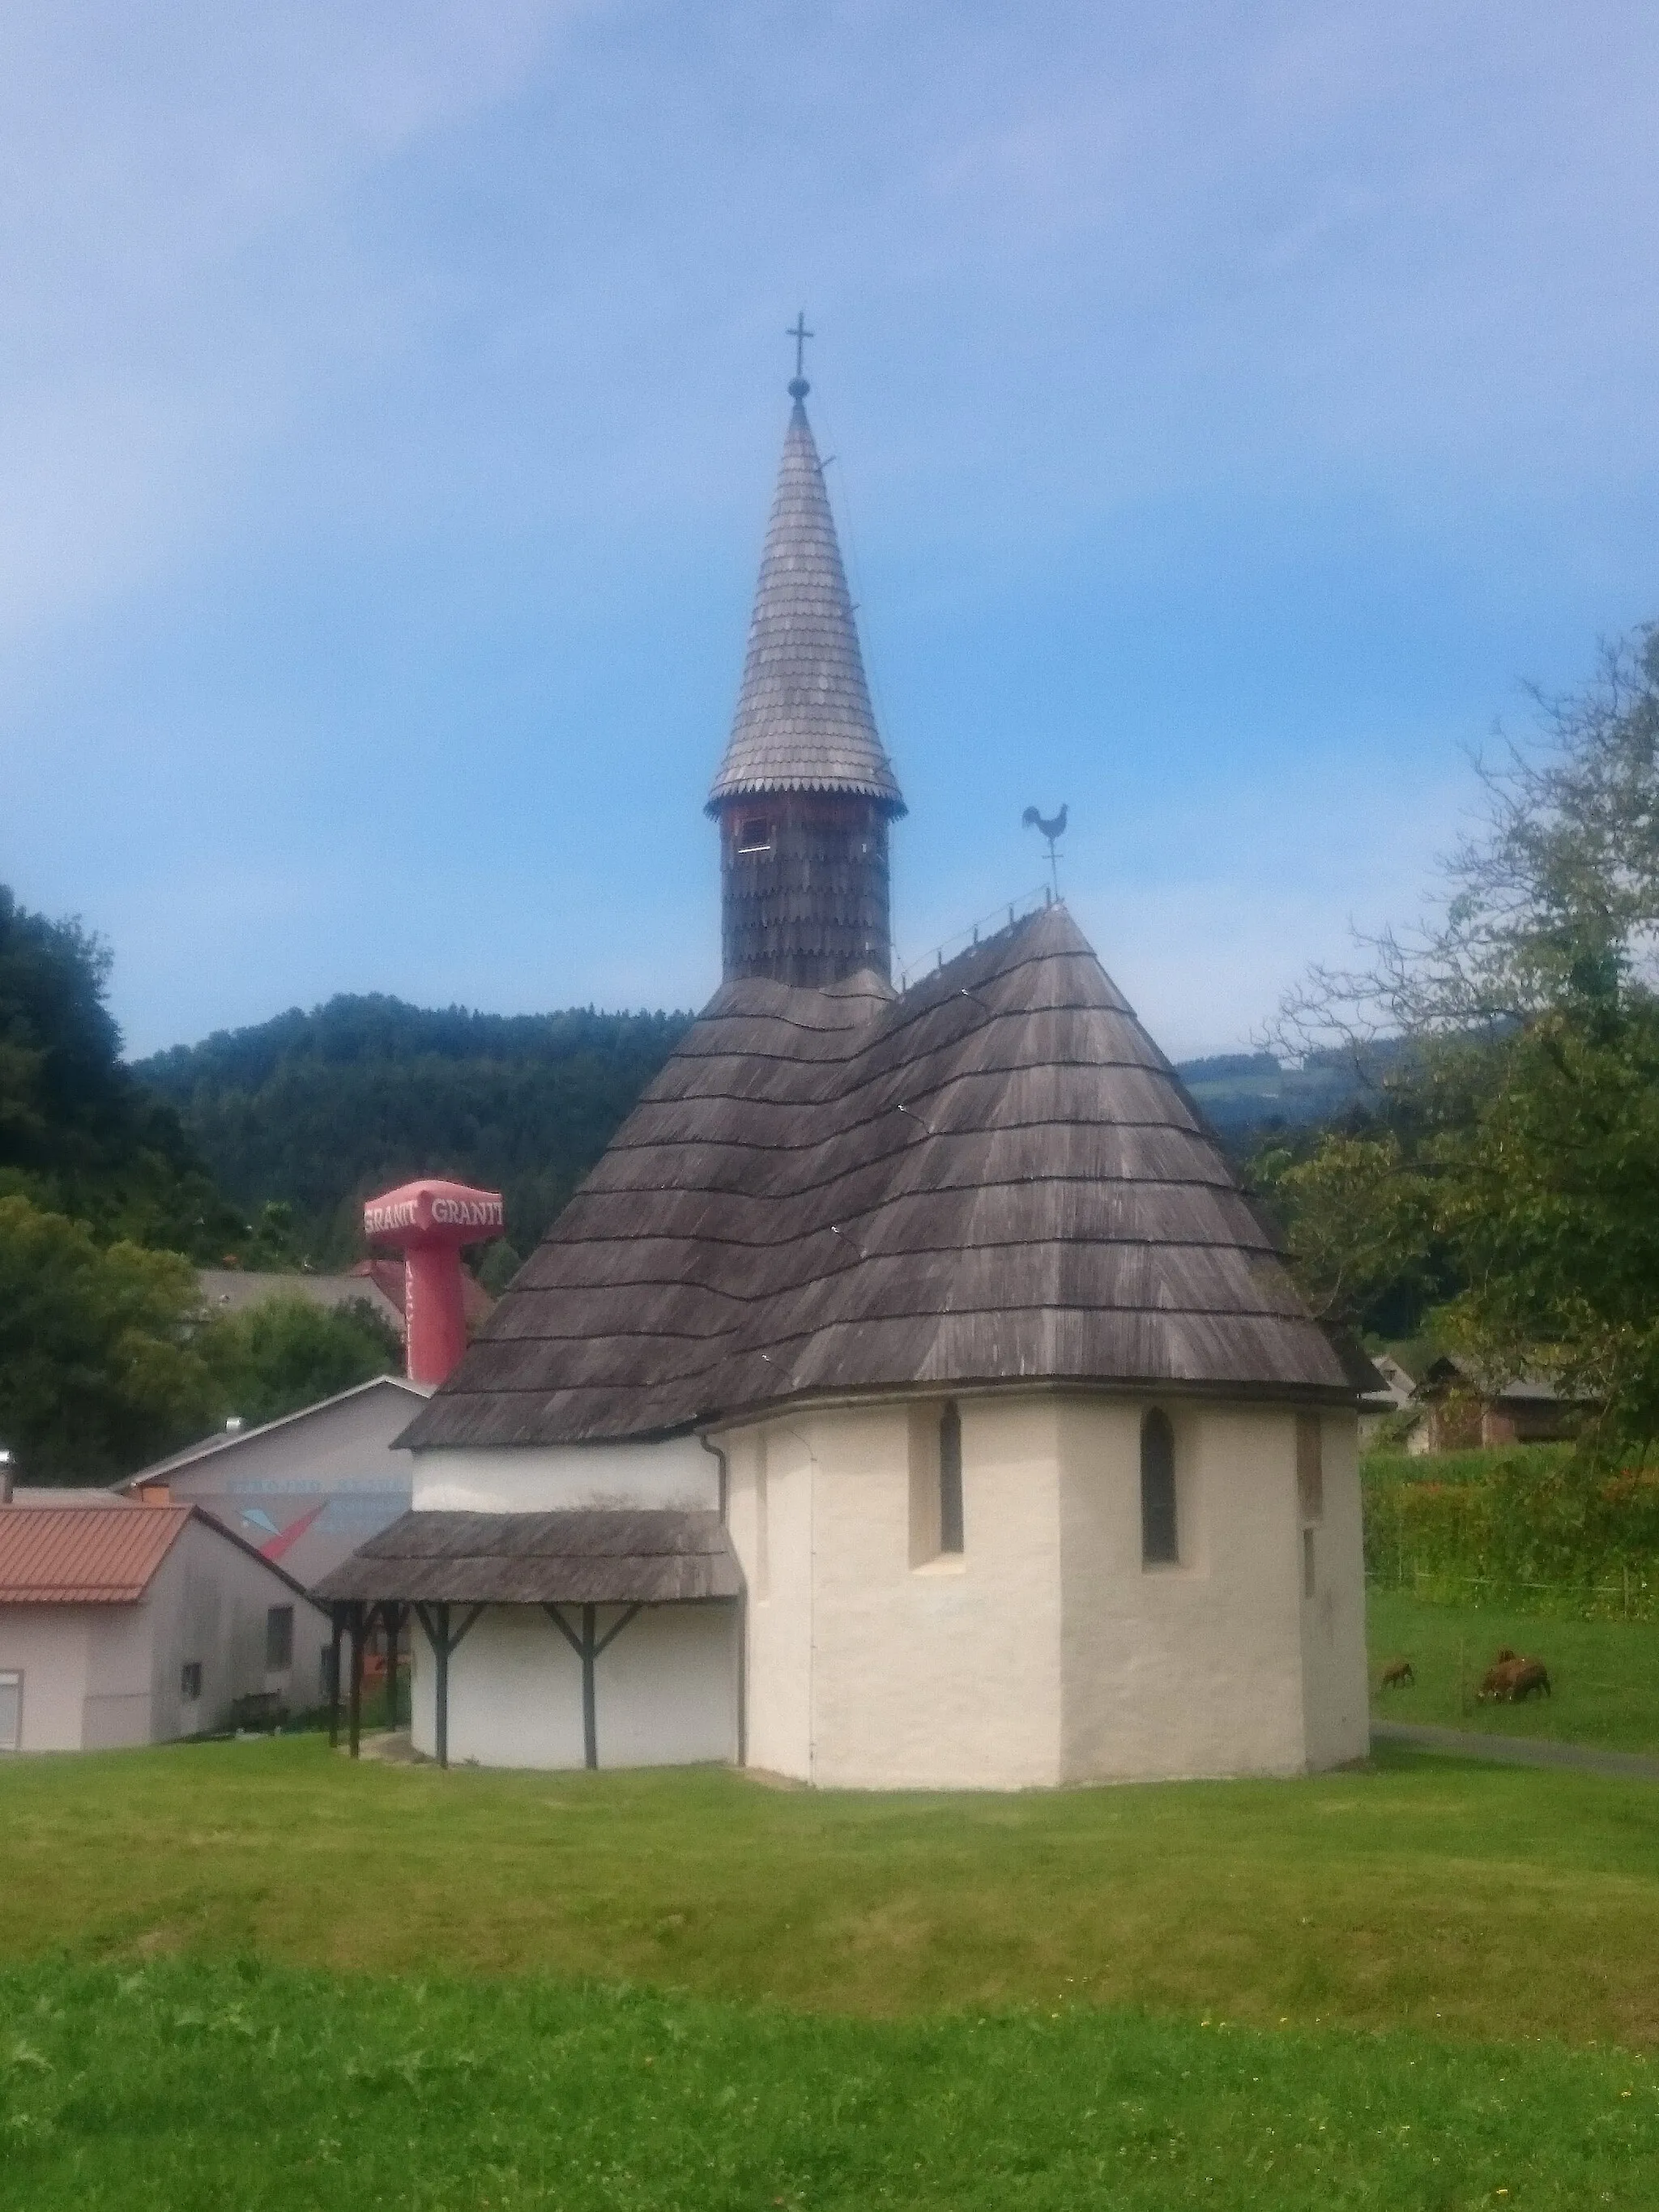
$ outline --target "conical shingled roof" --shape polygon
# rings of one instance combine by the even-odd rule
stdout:
[[[874,798],[901,815],[904,803],[875,725],[852,607],[817,449],[801,399],[797,396],[789,421],[750,629],[744,671],[732,735],[710,793],[709,811],[731,797],[768,791],[843,791]]]
[[[1196,1108],[1061,906],[1054,906],[987,941],[899,998],[868,975],[823,992],[750,979],[723,987],[500,1302],[483,1332],[403,1439],[412,1445],[516,1444],[650,1436],[805,1394],[1042,1381],[1351,1403],[1358,1380],[1297,1297],[1272,1232],[1241,1190]]]

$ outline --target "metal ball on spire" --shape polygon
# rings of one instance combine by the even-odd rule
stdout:
[[[797,325],[786,330],[785,335],[796,340],[796,373],[787,387],[789,396],[798,403],[804,399],[811,388],[804,374],[804,344],[816,334],[805,327],[804,308],[799,313]]]

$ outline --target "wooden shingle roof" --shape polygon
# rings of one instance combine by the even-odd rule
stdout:
[[[1043,1380],[1352,1400],[1356,1380],[1292,1287],[1273,1231],[1241,1190],[1201,1115],[1061,906],[1023,920],[897,997],[868,976],[820,992],[752,979],[723,986],[511,1285],[459,1366],[399,1440],[410,1445],[516,1444],[651,1436],[810,1395]]]
[[[710,793],[709,811],[742,794],[770,791],[843,791],[874,798],[896,816],[906,811],[896,781],[876,727],[852,608],[819,459],[803,405],[797,398],[789,420],[750,629],[744,675],[731,738]]]
[[[321,1601],[441,1601],[483,1603],[672,1603],[735,1598],[744,1587],[737,1558],[720,1516],[713,1511],[591,1509],[542,1512],[411,1511],[375,1535],[322,1580],[314,1594]]]

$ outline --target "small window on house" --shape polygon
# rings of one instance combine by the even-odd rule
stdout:
[[[947,1405],[939,1424],[939,1552],[943,1554],[962,1554],[964,1549],[962,1467],[962,1430],[959,1413],[954,1402]]]
[[[21,1731],[23,1676],[20,1671],[0,1672],[0,1753],[21,1751]]]
[[[1314,1528],[1308,1527],[1302,1531],[1303,1552],[1303,1585],[1304,1598],[1311,1599],[1316,1594],[1316,1539]]]
[[[293,1657],[295,1612],[291,1605],[269,1607],[267,1613],[265,1646],[265,1664],[267,1671],[282,1671],[291,1668]]]
[[[1169,1416],[1156,1407],[1146,1414],[1142,1424],[1140,1454],[1141,1513],[1144,1565],[1176,1565],[1179,1562],[1174,1431]]]
[[[770,825],[765,817],[749,817],[741,822],[738,840],[738,850],[743,853],[757,853],[769,850],[771,843]]]
[[[180,1694],[185,1700],[195,1700],[200,1698],[203,1684],[203,1668],[200,1661],[189,1661],[182,1664],[180,1676]]]
[[[1297,1416],[1296,1432],[1297,1488],[1300,1518],[1304,1526],[1322,1521],[1322,1421],[1317,1413],[1301,1413]]]

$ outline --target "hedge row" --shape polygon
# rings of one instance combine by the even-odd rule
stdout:
[[[1449,1480],[1427,1470],[1433,1462],[1407,1462],[1409,1479],[1379,1479],[1380,1469],[1369,1469],[1365,1496],[1365,1556],[1368,1575],[1384,1586],[1413,1588],[1426,1596],[1465,1601],[1474,1596],[1589,1617],[1659,1618],[1659,1474],[1649,1469],[1592,1476],[1568,1456],[1536,1457],[1518,1451],[1497,1456],[1484,1474],[1460,1467]]]

